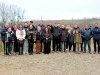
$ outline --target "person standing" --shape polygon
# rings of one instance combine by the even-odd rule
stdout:
[[[6,53],[6,47],[5,38],[7,31],[8,33],[9,24],[7,22],[5,25],[1,30],[1,35],[2,39],[1,37],[3,43],[4,49],[4,55],[8,55],[7,51]]]
[[[15,24],[12,28],[12,30],[14,33],[14,53],[16,54],[18,51],[18,45],[17,41],[16,32],[18,28],[19,27]]]
[[[83,48],[84,38],[82,37],[81,49],[81,52],[83,52]],[[82,26],[80,32],[82,36],[83,31],[85,30],[85,26]]]
[[[80,29],[77,24],[74,24],[73,31],[78,30],[76,31],[80,32]],[[76,50],[76,44],[74,42],[74,48],[73,52],[77,51]]]
[[[23,55],[23,49],[24,41],[26,34],[25,30],[24,29],[22,24],[20,24],[19,27],[19,29],[17,29],[16,34],[18,45],[18,47],[19,55]],[[21,48],[21,49],[20,50],[20,48]]]
[[[44,49],[44,54],[49,54],[51,50],[50,49],[51,38],[51,34],[50,30],[46,27],[44,32],[42,36],[43,37]]]
[[[41,42],[42,36],[41,27],[39,26],[37,27],[36,36],[36,54],[40,54],[41,50]]]
[[[36,28],[36,32],[37,31],[37,27],[40,26],[41,28],[41,30],[42,34],[43,34],[45,27],[43,24],[43,22],[44,21],[40,20],[39,24]],[[42,51],[42,42],[43,42],[41,37],[41,53]]]
[[[81,35],[78,30],[76,30],[72,33],[74,34],[74,42],[76,45],[76,54],[80,54],[80,44],[82,43],[82,39]]]
[[[90,41],[91,43],[92,34],[91,30],[90,30],[88,25],[86,25],[85,28],[84,32],[83,30],[82,36],[84,39],[84,53],[86,53],[86,46],[88,43],[88,51],[91,55],[91,48],[90,43],[91,45]]]
[[[68,32],[69,36],[68,34],[69,46],[69,52],[71,51],[72,45],[73,47],[73,52],[75,48],[74,47],[75,47],[74,44],[74,35],[71,27],[69,27]]]
[[[94,54],[96,54],[96,42],[98,46],[98,54],[100,54],[100,28],[98,27],[98,23],[96,23],[95,22],[94,27],[92,30],[93,35],[94,47]]]
[[[58,27],[58,24],[56,22],[53,28],[51,25],[51,29],[53,37],[53,52],[57,51],[58,54],[59,46],[59,37],[61,33],[61,31]],[[56,46],[56,50],[55,48]]]
[[[29,27],[29,31],[27,33],[28,42],[29,48],[29,54],[32,55],[33,55],[33,47],[34,43],[36,40],[36,33],[34,29],[33,31],[33,25],[30,25]]]
[[[66,52],[66,43],[68,42],[66,42],[68,38],[68,30],[64,28],[66,27],[63,25],[62,25],[60,38],[60,48],[61,52],[63,52],[62,47],[63,45],[61,44],[64,44],[64,52]]]
[[[14,43],[14,36],[13,38],[14,32],[10,29],[12,28],[8,28],[8,33],[7,31],[5,38],[5,42],[7,47],[6,50],[6,54],[7,52],[10,57],[12,54],[11,52],[12,48],[12,43]]]
[[[29,50],[28,45],[28,41],[27,34],[29,30],[29,27],[27,22],[25,22],[24,25],[24,29],[26,33],[25,39],[24,46],[23,54],[26,54],[24,53],[28,54],[28,48]]]

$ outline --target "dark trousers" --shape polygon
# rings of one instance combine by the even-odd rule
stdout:
[[[82,37],[81,49],[81,53],[83,51],[83,47],[84,39]]]
[[[29,50],[29,54],[33,54],[33,50],[34,40],[32,39],[28,39],[28,43],[29,47],[28,46]]]
[[[75,51],[76,47],[75,49],[76,45],[75,43],[70,43],[69,41],[69,50],[70,52],[73,45],[73,51]]]
[[[7,49],[6,47],[6,51],[9,55],[10,52],[11,55],[12,47],[12,42],[7,42],[6,45]]]
[[[4,54],[7,55],[7,50],[6,52],[7,46],[6,47],[7,43],[4,42],[6,41],[3,41],[4,50]]]
[[[17,39],[14,39],[14,52],[18,52],[18,44]]]
[[[96,52],[96,42],[98,45],[98,54],[100,51],[100,40],[97,40],[93,39],[94,43],[94,52]]]
[[[55,51],[55,46],[57,51],[58,51],[59,47],[58,49],[59,45],[59,37],[54,37],[53,35],[53,51]]]
[[[17,40],[18,46],[19,55],[23,55],[23,50],[24,40],[20,41],[21,40]]]
[[[49,54],[50,52],[50,43],[44,43],[44,54]]]

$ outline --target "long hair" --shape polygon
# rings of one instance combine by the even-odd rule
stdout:
[[[22,31],[24,28],[22,24],[19,24],[18,28],[20,31],[20,26],[22,26]]]
[[[48,29],[48,33],[51,34],[50,28],[49,30],[47,27],[44,29],[44,33],[46,33],[46,29]]]
[[[75,35],[77,34],[76,31],[77,33],[78,31],[78,36],[81,37],[81,35],[78,30],[75,30]]]

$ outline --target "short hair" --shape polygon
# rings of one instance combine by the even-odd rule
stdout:
[[[30,23],[33,23],[33,21],[30,21]]]

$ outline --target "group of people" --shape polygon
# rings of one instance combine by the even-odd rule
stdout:
[[[76,24],[72,27],[69,25],[68,24],[66,28],[65,25],[60,25],[60,23],[55,23],[53,27],[50,22],[47,26],[43,25],[43,21],[42,20],[38,23],[40,24],[36,26],[33,24],[33,20],[32,22],[31,20],[29,25],[26,21],[23,26],[22,24],[18,25],[15,24],[15,25],[11,27],[10,28],[8,23],[7,22],[1,30],[1,36],[4,48],[4,54],[7,55],[12,55],[12,50],[16,55],[17,51],[19,55],[27,54],[32,55],[33,55],[34,46],[36,46],[36,54],[41,54],[42,51],[44,54],[48,54],[52,52],[51,51],[54,53],[55,52],[59,53],[60,52],[65,52],[65,54],[68,50],[71,51],[73,45],[73,52],[77,53],[75,54],[80,54],[82,52],[86,53],[86,46],[88,43],[88,51],[91,55],[91,38],[93,38],[94,44],[94,54],[96,54],[96,43],[98,46],[98,54],[100,54],[100,28],[98,27],[98,23],[95,23],[93,28],[87,25],[84,26],[84,24],[80,29],[79,26]]]

